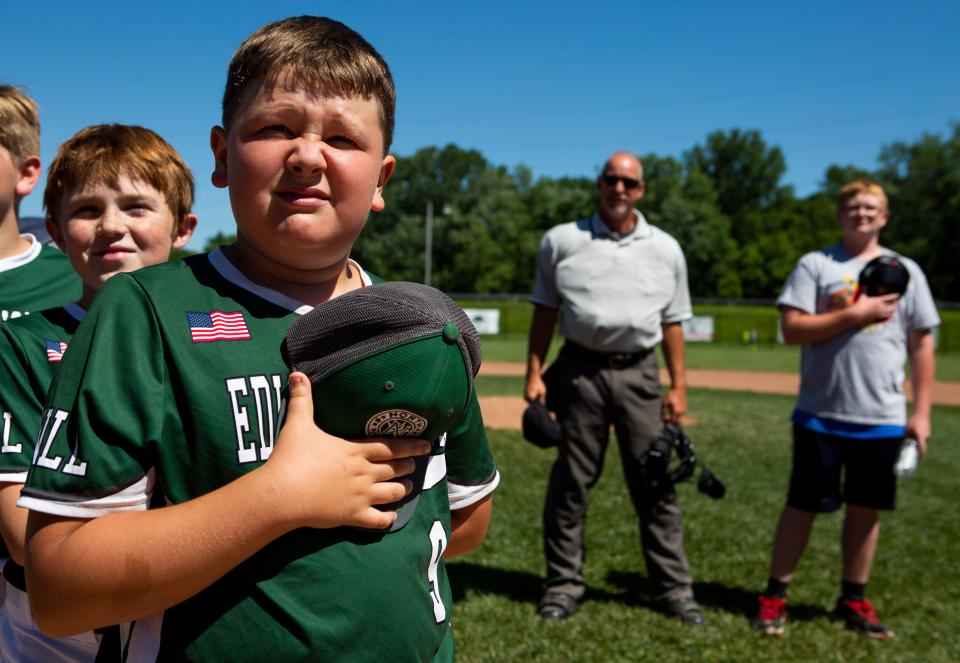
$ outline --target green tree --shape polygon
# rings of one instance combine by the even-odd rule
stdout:
[[[684,252],[688,268],[688,279],[692,295],[703,297],[738,297],[742,295],[742,286],[736,267],[738,248],[731,236],[729,219],[718,207],[712,181],[699,171],[684,172],[680,163],[673,159],[657,159],[647,155],[645,159],[645,176],[648,180],[648,193],[641,202],[640,206],[651,223],[670,233],[680,244]],[[647,169],[648,162],[654,166]]]
[[[887,189],[890,198],[891,220],[883,232],[884,243],[916,260],[925,271],[935,297],[952,301],[960,301],[960,270],[955,266],[960,252],[960,235],[957,231],[957,220],[960,216],[960,123],[955,123],[947,138],[927,133],[914,143],[895,142],[881,150],[877,178]]]
[[[572,221],[591,215],[595,209],[597,192],[595,182],[588,178],[576,178],[565,177],[557,179],[541,178],[521,194],[533,230],[537,231],[541,234],[555,225]]]
[[[779,147],[768,147],[758,130],[733,129],[728,132],[718,131],[709,134],[704,145],[697,145],[683,155],[688,171],[699,171],[713,181],[717,204],[721,212],[730,218],[732,237],[741,245],[750,242],[769,230],[766,225],[767,216],[763,213],[792,198],[792,189],[779,185],[786,168],[784,157]]]
[[[424,147],[409,157],[399,157],[394,175],[384,190],[385,209],[377,214],[371,214],[366,227],[354,247],[353,254],[362,265],[386,279],[423,281],[425,253],[425,218],[428,201],[432,203],[436,220],[435,233],[435,264],[437,253],[436,241],[442,234],[444,209],[449,210],[465,189],[489,167],[485,158],[476,150],[465,150],[453,144],[442,147]]]
[[[690,199],[674,194],[665,201],[662,208],[663,219],[671,219],[668,223],[657,224],[667,230],[678,240],[684,252],[688,267],[688,279],[691,292],[694,296],[707,297],[741,297],[743,290],[741,279],[736,268],[738,252],[736,244],[731,237],[729,219],[708,201]]]
[[[498,293],[525,292],[531,289],[539,233],[531,228],[528,213],[516,185],[516,179],[503,167],[488,169],[474,179],[449,207],[444,216],[443,225],[436,244],[436,286],[444,290],[463,293],[486,292]]]
[[[646,189],[644,196],[639,205],[646,216],[656,215],[666,200],[686,183],[686,169],[680,161],[672,157],[663,157],[650,153],[641,157],[644,178]],[[711,187],[709,194],[715,203],[715,193]]]

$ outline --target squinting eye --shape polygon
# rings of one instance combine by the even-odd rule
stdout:
[[[339,135],[335,135],[323,139],[323,141],[329,145],[345,147],[351,147],[357,144],[351,139],[345,136]]]
[[[99,216],[100,212],[99,208],[87,205],[89,206],[83,206],[74,210],[70,214],[71,218],[89,219]]]
[[[261,129],[258,133],[270,135],[275,134],[279,134],[285,136],[289,136],[293,133],[286,127],[282,125],[270,125]]]

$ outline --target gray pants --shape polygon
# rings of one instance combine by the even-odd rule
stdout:
[[[547,564],[546,589],[570,594],[579,600],[586,591],[582,571],[584,559],[584,528],[589,492],[601,475],[611,423],[615,430],[628,489],[640,524],[641,543],[652,591],[656,599],[670,600],[692,595],[692,579],[683,545],[683,529],[681,512],[673,494],[653,496],[646,493],[639,461],[662,426],[659,374],[655,353],[626,368],[610,368],[594,360],[563,351],[545,376],[551,408],[557,410],[564,434],[549,480],[544,513],[544,547]]]

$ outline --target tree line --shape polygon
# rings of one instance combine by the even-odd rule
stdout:
[[[836,196],[842,184],[862,176],[882,183],[890,197],[891,221],[883,233],[882,243],[917,260],[926,273],[937,300],[960,302],[960,233],[953,224],[960,221],[960,124],[956,123],[946,136],[926,134],[914,143],[895,142],[881,148],[876,171],[835,164],[827,169],[818,191],[802,199],[782,181],[787,167],[781,148],[767,144],[759,131],[735,129],[713,132],[679,158],[640,154],[648,191],[638,206],[649,221],[675,236],[685,250],[694,297],[735,298],[774,298],[799,256],[837,241]],[[480,152],[451,144],[444,147],[424,147],[411,156],[400,157],[393,177],[385,190],[386,210],[372,215],[354,249],[354,257],[368,269],[388,280],[423,281],[425,260],[425,219],[428,203],[433,204],[431,285],[451,293],[526,293],[532,290],[536,252],[541,237],[549,227],[592,214],[596,201],[595,180],[587,177],[536,178],[525,164],[511,169],[490,163]],[[210,240],[212,246],[231,238],[220,235]]]

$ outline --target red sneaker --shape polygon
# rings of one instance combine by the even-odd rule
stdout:
[[[894,637],[894,631],[880,621],[871,603],[867,600],[854,601],[840,598],[832,615],[832,619],[844,621],[847,628],[853,630],[858,631],[873,639],[884,640]]]
[[[768,597],[763,595],[758,596],[759,609],[757,617],[753,621],[753,625],[754,629],[759,631],[766,635],[781,635],[784,631],[783,623],[787,615],[787,602],[785,598]]]

